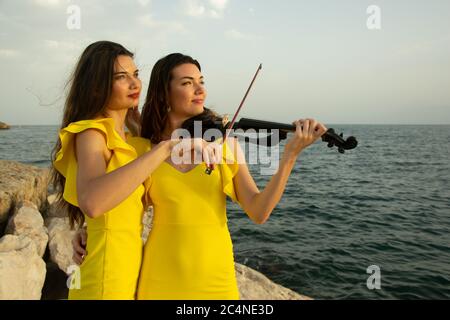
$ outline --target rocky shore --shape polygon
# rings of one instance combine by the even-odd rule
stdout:
[[[66,272],[71,264],[72,251],[71,240],[75,231],[70,230],[67,214],[54,206],[55,195],[48,195],[48,170],[9,161],[0,160],[0,300],[17,299],[66,299],[68,290],[66,284],[68,276]],[[262,274],[246,266],[236,263],[235,267],[241,299],[246,300],[308,300],[311,299],[273,282]],[[151,229],[152,211],[148,210],[144,218],[144,231],[142,236],[145,241]]]
[[[7,124],[0,121],[0,130],[5,129],[10,129],[10,126]]]

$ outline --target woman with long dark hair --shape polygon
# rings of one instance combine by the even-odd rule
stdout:
[[[289,176],[301,151],[318,139],[326,130],[325,126],[312,119],[295,121],[297,128],[293,136],[287,143],[277,172],[262,191],[258,189],[247,167],[243,153],[236,139],[228,139],[223,145],[221,162],[211,175],[205,174],[205,164],[188,163],[177,164],[169,158],[153,172],[145,183],[148,202],[153,204],[153,225],[145,247],[138,288],[138,299],[238,299],[239,295],[236,281],[232,243],[227,224],[226,207],[226,196],[239,203],[251,220],[258,224],[265,222],[281,198]],[[200,114],[213,112],[203,107],[207,94],[199,62],[190,57],[176,52],[161,59],[153,67],[146,99],[142,113],[142,138],[133,142],[139,150],[148,151],[162,141],[169,139],[182,125],[184,121]]]
[[[99,41],[88,46],[82,54],[74,71],[65,105],[63,119],[58,141],[52,154],[53,164],[52,178],[54,187],[59,193],[59,204],[68,211],[71,227],[79,226],[86,222],[87,226],[87,250],[88,254],[81,265],[79,275],[80,287],[71,288],[68,299],[134,299],[141,262],[143,244],[141,239],[144,189],[143,182],[170,154],[173,147],[180,142],[176,139],[161,141],[151,151],[138,154],[135,148],[127,142],[131,136],[125,133],[125,122],[132,124],[138,114],[137,109],[141,87],[141,83],[132,53],[119,44],[107,41]]]

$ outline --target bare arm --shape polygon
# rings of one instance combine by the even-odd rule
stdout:
[[[111,151],[107,149],[104,135],[101,132],[94,129],[90,129],[76,135],[76,155],[78,164],[77,185],[79,207],[85,214],[92,218],[96,218],[115,207],[128,197],[170,154],[174,142],[169,140],[162,142],[132,162],[109,173],[106,173],[107,162],[111,156]]]
[[[301,120],[296,122],[297,129],[294,135],[286,145],[282,158],[281,158],[278,171],[272,177],[262,192],[259,191],[245,163],[239,164],[239,170],[233,181],[235,186],[238,199],[244,210],[253,222],[258,224],[262,224],[266,222],[275,207],[281,199],[291,172],[301,151],[318,139],[326,130],[324,126],[311,119],[306,120]],[[236,150],[238,158],[244,159],[241,149],[238,144]]]

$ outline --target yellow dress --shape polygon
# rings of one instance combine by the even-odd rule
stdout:
[[[223,154],[224,164],[220,164],[210,175],[205,174],[206,167],[204,163],[198,165],[188,172],[182,173],[166,162],[162,163],[151,175],[145,183],[147,196],[153,205],[153,225],[145,246],[138,287],[137,299],[178,300],[182,299],[193,300],[239,299],[239,295],[235,273],[232,239],[228,229],[226,211],[226,195],[230,196],[233,200],[237,201],[232,179],[239,169],[232,152],[225,145]],[[130,141],[140,154],[151,149],[150,142],[142,138],[132,138]]]
[[[92,219],[86,216],[87,228],[87,255],[80,267],[80,289],[69,289],[69,299],[135,299],[135,295],[141,262],[143,245],[141,237],[143,210],[142,199],[145,189],[142,184],[126,199],[117,206],[98,218]],[[73,123],[61,130],[59,134],[62,146],[56,157],[53,165],[66,179],[63,198],[73,205],[78,206],[76,185],[77,163],[74,152],[75,135],[87,129],[95,128],[105,134],[108,149],[112,151],[112,157],[107,165],[107,172],[111,172],[137,158],[136,150],[121,138],[115,130],[114,121],[111,117],[97,120],[85,120]]]

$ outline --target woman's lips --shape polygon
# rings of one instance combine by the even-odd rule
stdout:
[[[139,92],[134,94],[129,95],[127,96],[133,99],[135,99],[139,98],[140,93]]]
[[[195,99],[191,101],[195,103],[198,104],[202,104],[204,100],[202,99]]]

